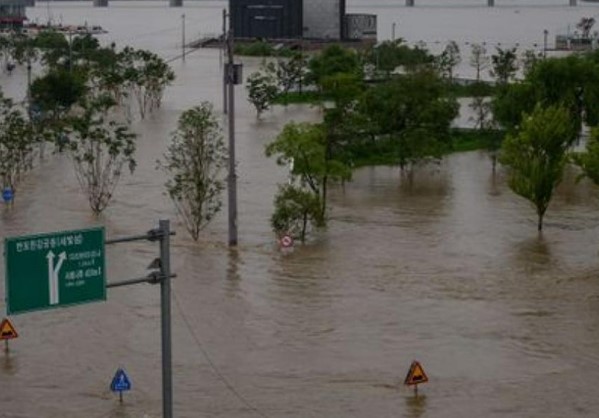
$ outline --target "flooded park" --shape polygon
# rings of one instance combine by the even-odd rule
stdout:
[[[226,207],[203,232],[197,244],[187,236],[164,189],[165,175],[156,169],[180,113],[206,99],[222,110],[222,58],[218,49],[199,49],[169,63],[177,75],[159,111],[132,125],[138,135],[135,173],[123,176],[110,207],[96,219],[77,183],[71,161],[64,155],[46,155],[21,185],[13,206],[0,206],[0,238],[104,225],[108,238],[141,234],[156,226],[159,219],[170,219],[177,234],[172,241],[172,311],[174,408],[176,417],[399,417],[414,418],[437,417],[596,417],[599,403],[595,384],[599,379],[599,189],[570,170],[550,205],[542,235],[537,234],[535,209],[509,189],[501,166],[494,175],[489,155],[480,151],[450,154],[438,165],[419,168],[412,185],[403,182],[397,167],[367,167],[355,170],[352,181],[332,189],[329,226],[289,253],[281,253],[269,223],[276,186],[287,181],[287,170],[264,155],[264,148],[289,121],[318,121],[322,116],[320,109],[305,105],[278,106],[258,120],[242,86],[237,87],[237,130],[239,247],[228,248]],[[109,289],[106,302],[12,316],[20,337],[10,343],[10,354],[0,353],[0,418],[148,418],[161,416],[160,288],[149,284]],[[480,0],[455,0],[456,6],[441,6],[442,1],[421,1],[421,6],[407,8],[390,1],[349,0],[349,10],[379,15],[379,39],[390,38],[392,23],[397,22],[397,36],[412,42],[469,42],[541,45],[544,28],[555,34],[581,18],[599,14],[599,4],[581,3],[569,8],[565,0],[509,1],[490,9]],[[188,39],[219,32],[223,1],[186,1],[183,8],[168,8],[168,2],[112,2],[108,8],[93,8],[91,2],[39,2],[28,11],[30,19],[96,24],[109,30],[100,41],[151,49],[167,60],[180,54],[181,14],[186,14]],[[125,243],[107,246],[108,282],[142,276],[159,251],[156,243]],[[25,69],[17,68],[12,75],[0,74],[2,88],[8,96],[23,97],[26,86]],[[417,396],[402,382],[413,360],[419,360],[429,377]],[[125,368],[133,386],[121,405],[108,386],[117,368]],[[246,76],[258,68],[261,59],[243,58]],[[0,272],[0,309],[5,310],[4,268]],[[472,70],[466,63],[460,72],[467,77]]]

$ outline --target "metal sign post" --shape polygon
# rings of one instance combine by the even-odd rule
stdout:
[[[170,231],[170,220],[160,220],[158,228],[152,229],[145,234],[106,240],[104,236],[104,227],[9,238],[5,239],[5,247],[7,311],[11,314],[53,308],[102,300],[106,300],[106,289],[143,283],[161,284],[161,329],[163,418],[173,418],[171,317],[171,296],[170,279],[176,277],[170,270],[170,236],[176,234]],[[160,241],[160,256],[153,261],[149,268],[154,269],[144,277],[109,283],[106,283],[105,268],[105,245],[142,240]],[[17,338],[17,333],[6,319],[0,325],[0,339]],[[125,379],[121,378],[118,388],[119,392],[126,390]]]
[[[107,284],[106,288],[114,287],[118,287],[143,283],[160,284],[161,288],[161,334],[162,356],[162,387],[163,409],[163,418],[173,418],[172,361],[171,318],[171,294],[170,279],[176,277],[170,270],[170,236],[176,234],[170,231],[170,220],[160,220],[158,228],[149,231],[144,235],[120,238],[106,241],[106,244],[111,244],[141,240],[160,241],[160,256],[152,262],[151,268],[158,268],[145,277],[117,282]]]

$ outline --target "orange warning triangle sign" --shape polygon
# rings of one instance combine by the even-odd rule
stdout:
[[[422,367],[418,361],[413,361],[410,368],[408,373],[404,382],[405,385],[416,385],[422,383],[428,382],[428,378]]]
[[[8,318],[4,318],[0,324],[0,340],[4,340],[13,339],[18,337],[18,333],[17,333],[15,328],[9,320]]]

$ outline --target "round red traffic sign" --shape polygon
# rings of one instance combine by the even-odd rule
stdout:
[[[280,243],[283,248],[288,248],[293,246],[293,239],[292,237],[288,235],[281,236]]]

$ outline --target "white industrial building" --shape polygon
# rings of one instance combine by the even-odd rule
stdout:
[[[344,24],[346,4],[346,0],[303,0],[303,34],[304,38],[315,39],[340,39],[344,38]]]

